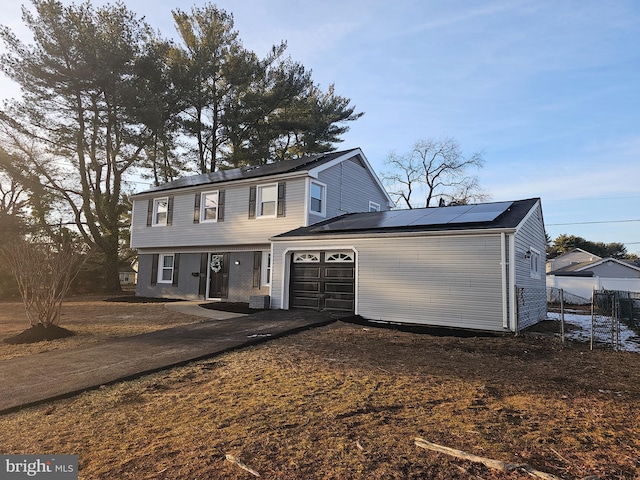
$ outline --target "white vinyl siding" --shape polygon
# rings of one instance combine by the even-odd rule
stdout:
[[[396,236],[392,235],[373,237],[296,241],[291,239],[274,242],[274,259],[272,289],[272,308],[282,308],[283,290],[288,288],[287,279],[282,279],[289,259],[282,256],[286,249],[305,251],[341,250],[352,244],[356,251],[356,313],[367,319],[416,324],[435,325],[484,330],[503,331],[503,299],[501,240],[500,234],[424,236]]]
[[[304,200],[305,196],[305,177],[286,179],[286,216],[270,218],[267,222],[248,218],[249,190],[250,184],[235,186],[225,186],[225,222],[193,223],[194,189],[175,192],[173,207],[173,227],[159,230],[146,227],[146,208],[147,198],[136,198],[131,233],[131,248],[174,248],[178,246],[184,248],[214,244],[218,247],[233,245],[266,244],[270,237],[302,226],[307,214]]]
[[[380,205],[381,210],[389,210],[387,199],[367,169],[358,162],[353,160],[347,160],[318,173],[318,182],[326,186],[325,216],[319,215],[309,210],[309,225],[325,219],[349,213],[370,212],[370,202]]]
[[[515,258],[511,261],[515,262],[515,292],[517,304],[518,320],[518,329],[521,330],[536,323],[540,320],[546,318],[546,281],[544,273],[536,278],[531,272],[531,259],[526,257],[526,252],[537,250],[540,254],[540,272],[545,264],[545,251],[546,245],[541,207],[538,203],[517,229],[515,236]]]

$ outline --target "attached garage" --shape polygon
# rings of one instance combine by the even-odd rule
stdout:
[[[317,310],[339,311],[352,314],[355,310],[355,252],[348,250],[346,251],[295,251],[290,256],[291,261],[289,289],[290,308],[311,308]]]
[[[546,318],[546,290],[543,266],[546,242],[540,199],[529,199],[510,202],[351,214],[299,229],[272,238],[273,276],[271,286],[272,308],[307,308],[355,313],[367,319],[405,324],[417,324],[491,331],[517,331]]]

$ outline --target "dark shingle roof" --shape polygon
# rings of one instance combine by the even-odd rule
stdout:
[[[510,202],[500,202],[461,206],[431,207],[418,209],[346,214],[306,227],[299,228],[279,235],[273,238],[281,238],[311,236],[324,236],[334,234],[347,234],[358,235],[372,233],[439,231],[450,231],[474,229],[488,229],[515,228],[540,199],[535,198]]]
[[[341,156],[359,149],[351,149],[343,151],[302,157],[298,159],[272,163],[264,165],[243,167],[204,174],[189,176],[148,189],[137,194],[144,194],[211,184],[264,177],[308,170],[329,162]]]

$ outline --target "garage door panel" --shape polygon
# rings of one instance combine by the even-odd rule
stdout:
[[[303,293],[305,292],[310,293],[320,293],[320,282],[310,282],[302,280],[298,281],[296,280],[292,286],[293,291]]]
[[[325,293],[341,293],[354,294],[354,283],[347,283],[325,282]]]
[[[325,268],[325,277],[327,280],[332,279],[340,279],[345,278],[354,279],[354,269],[352,265],[348,267],[329,267]]]

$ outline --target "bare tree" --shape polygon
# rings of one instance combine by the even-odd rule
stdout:
[[[465,157],[458,142],[452,138],[424,140],[417,142],[411,151],[405,154],[399,155],[394,152],[389,155],[386,165],[392,169],[382,176],[389,189],[390,194],[397,204],[404,204],[410,209],[417,207],[430,206],[435,199],[439,199],[440,204],[465,204],[490,199],[489,195],[480,188],[477,177],[467,173],[470,168],[482,168],[484,163],[482,152],[477,152]]]
[[[63,300],[84,261],[79,249],[71,239],[65,239],[59,242],[45,242],[35,239],[22,239],[0,247],[0,255],[9,267],[17,282],[29,322],[32,327],[40,325],[46,328],[59,322]]]

